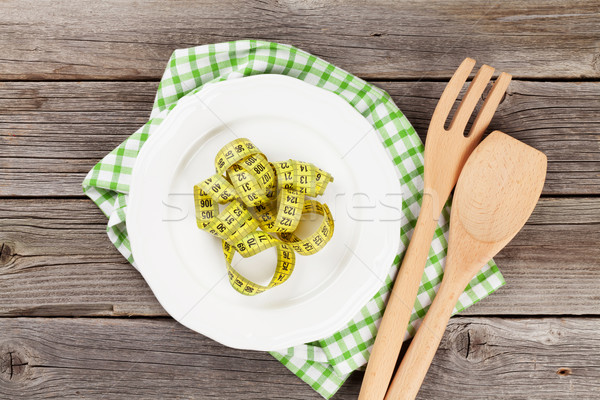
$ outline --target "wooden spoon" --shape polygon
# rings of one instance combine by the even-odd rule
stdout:
[[[390,386],[385,399],[415,399],[435,354],[456,303],[473,276],[517,234],[531,214],[541,193],[545,178],[547,161],[543,153],[499,131],[495,131],[475,149],[465,164],[457,183],[451,212],[449,244],[444,275],[440,288],[423,322],[411,344]]]

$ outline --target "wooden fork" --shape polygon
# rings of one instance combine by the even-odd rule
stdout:
[[[480,141],[511,80],[511,75],[503,72],[496,80],[473,124],[469,134],[465,136],[464,132],[469,119],[493,74],[494,68],[484,64],[479,70],[469,87],[456,112],[448,129],[444,129],[444,124],[454,103],[476,62],[470,58],[465,58],[447,85],[434,111],[426,137],[424,161],[424,190],[420,213],[410,242],[387,305],[367,367],[358,400],[380,400],[384,398],[398,357],[426,263],[434,232],[443,207],[449,196],[468,157]]]

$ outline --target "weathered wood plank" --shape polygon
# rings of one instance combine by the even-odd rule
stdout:
[[[141,276],[116,250],[106,235],[106,219],[92,202],[81,200],[52,201],[42,200],[0,201],[0,247],[2,251],[0,257],[0,296],[5,306],[0,315],[16,316],[27,315],[77,316],[86,315],[166,315]]]
[[[0,79],[155,79],[161,76],[168,58],[174,49],[243,38],[259,38],[293,44],[366,78],[398,78],[449,77],[464,57],[476,55],[479,61],[513,73],[516,77],[561,78],[600,77],[598,6],[596,1],[557,1],[539,0],[524,2],[515,0],[498,2],[462,0],[458,1],[400,2],[385,0],[367,3],[355,0],[331,2],[300,0],[245,2],[229,0],[181,1],[171,4],[156,0],[140,3],[123,0],[73,2],[65,0],[11,0],[2,2],[0,17]]]
[[[0,82],[0,196],[81,196],[81,180],[94,164],[146,121],[153,101],[157,84],[140,82]],[[500,129],[545,152],[549,159],[549,171],[544,191],[545,195],[560,194],[600,194],[600,83],[534,82],[513,81],[489,129]],[[445,82],[380,82],[376,84],[388,91],[422,136],[426,133],[430,116],[444,87]]]
[[[129,315],[161,316],[165,313],[142,278],[122,257],[114,248],[105,234],[106,219],[90,201],[37,199],[33,200],[5,200],[0,201],[0,316],[71,316],[94,315],[110,316]],[[529,222],[509,246],[495,257],[508,282],[507,286],[468,310],[472,314],[530,314],[598,314],[600,271],[600,198],[560,198],[556,199],[542,199]]]
[[[540,315],[549,314],[600,314],[600,294],[598,290],[600,281],[600,198],[583,198],[561,199],[542,199],[538,204],[531,218],[511,243],[494,258],[503,274],[507,283],[505,287],[465,311],[465,314],[483,315],[488,314],[505,315],[534,314]]]
[[[453,318],[450,323],[418,397],[424,399],[476,399],[487,398],[510,399],[564,399],[597,398],[600,394],[600,357],[595,348],[600,345],[598,330],[600,322],[597,318],[553,318],[531,319],[475,318]]]
[[[563,194],[600,194],[600,82],[571,83],[533,82],[513,81],[510,86],[491,123],[488,131],[498,129],[544,152],[548,158],[548,172],[543,192],[544,195]],[[414,126],[424,142],[431,115],[446,83],[426,82],[410,83],[382,82],[379,85],[388,92]]]
[[[227,348],[187,329],[169,319],[141,319],[129,320],[41,318],[0,318],[0,357],[2,364],[0,371],[0,395],[4,398],[76,398],[97,399],[116,396],[129,398],[278,399],[320,399],[318,395],[267,353],[246,351]],[[453,318],[449,326],[419,395],[419,399],[445,398],[480,399],[489,397],[507,399],[572,399],[597,397],[600,393],[600,318],[545,318],[541,319]],[[333,399],[356,399],[363,374],[357,371]]]

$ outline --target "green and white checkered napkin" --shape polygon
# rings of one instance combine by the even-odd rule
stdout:
[[[277,74],[288,75],[337,94],[349,103],[372,124],[389,155],[398,169],[403,192],[405,223],[401,235],[402,247],[381,289],[346,326],[332,336],[318,341],[270,353],[326,399],[337,391],[352,372],[366,364],[388,296],[402,256],[416,222],[423,185],[423,145],[414,129],[386,92],[321,59],[289,45],[253,40],[237,41],[177,50],[173,53],[160,83],[149,121],[97,164],[88,174],[83,183],[83,190],[101,209],[109,219],[107,229],[110,239],[122,254],[135,266],[126,230],[125,219],[132,170],[141,147],[183,96],[199,92],[206,84],[260,74]],[[436,231],[416,303],[405,339],[413,335],[430,304],[441,281],[447,245],[449,206],[446,206]],[[490,261],[470,283],[457,304],[455,312],[459,312],[485,297],[503,285],[504,281],[494,262]]]

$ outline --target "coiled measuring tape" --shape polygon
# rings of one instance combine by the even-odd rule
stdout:
[[[334,221],[328,206],[306,196],[315,197],[323,194],[329,182],[333,182],[333,177],[325,171],[310,163],[292,160],[270,163],[264,154],[249,139],[239,138],[225,145],[217,154],[215,161],[215,174],[194,186],[194,198],[197,226],[221,240],[230,283],[234,289],[243,294],[251,296],[261,293],[286,281],[294,270],[296,252],[302,255],[314,254],[323,248],[332,237],[334,229]],[[243,257],[250,257],[275,246],[277,253],[277,262],[274,274],[268,285],[260,285],[242,276],[231,264],[236,251]],[[318,229],[307,238],[302,239],[294,234],[303,216],[308,214],[322,215],[323,219]],[[219,204],[227,204],[223,210],[219,212]]]

